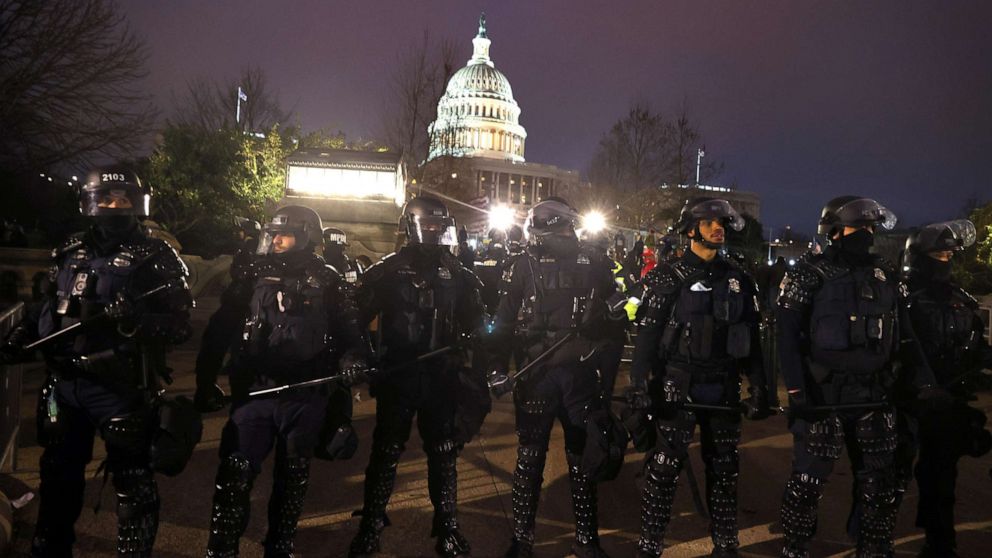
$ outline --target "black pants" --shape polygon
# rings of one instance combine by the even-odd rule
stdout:
[[[58,380],[55,389],[61,433],[42,443],[46,446],[40,461],[40,506],[37,525],[35,546],[39,548],[38,553],[56,556],[65,553],[75,541],[74,524],[82,511],[86,466],[92,459],[93,442],[97,431],[105,441],[107,454],[106,468],[112,476],[118,495],[118,513],[133,511],[131,507],[122,508],[134,494],[141,493],[141,505],[136,514],[157,517],[158,500],[148,456],[153,424],[151,413],[140,391],[132,386],[108,386],[88,377]],[[119,517],[119,523],[123,523],[124,517]]]
[[[326,411],[327,397],[323,392],[309,392],[301,391],[277,397],[254,399],[233,404],[229,419],[223,430],[220,453],[222,459],[234,453],[242,454],[248,459],[255,474],[261,471],[262,464],[274,447],[278,455],[311,458],[322,427]]]
[[[919,414],[919,458],[914,469],[919,491],[916,525],[926,530],[928,544],[936,551],[946,551],[955,548],[954,511],[958,461],[970,448],[975,430],[971,424],[974,414],[980,412],[962,404],[943,411],[926,411]]]

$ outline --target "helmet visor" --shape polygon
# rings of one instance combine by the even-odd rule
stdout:
[[[866,198],[859,198],[848,202],[841,206],[836,212],[839,224],[846,226],[858,227],[867,225],[880,226],[888,230],[893,229],[898,221],[895,214],[874,200]]]
[[[301,249],[306,242],[306,237],[302,225],[292,223],[292,221],[287,215],[276,214],[269,223],[266,223],[263,229],[256,253],[259,255],[264,255],[276,253],[280,248],[281,241],[277,242],[276,237],[282,236],[283,237],[292,236],[294,239],[294,245],[287,250],[281,251],[290,251],[296,249]]]
[[[347,246],[346,237],[345,233],[330,232],[324,233],[324,239],[326,243]]]
[[[932,235],[935,241],[925,249],[932,252],[941,251],[953,251],[962,250],[973,245],[977,238],[977,232],[973,223],[966,219],[962,219],[927,225],[921,233],[920,237]]]
[[[727,226],[736,231],[741,231],[745,225],[745,221],[741,215],[732,207],[728,201],[719,199],[708,200],[698,204],[692,208],[691,215],[694,221],[717,219],[725,221]]]
[[[111,188],[96,188],[84,190],[81,196],[81,210],[84,215],[91,216],[116,215],[128,215],[149,216],[150,196],[144,193],[139,187],[126,184],[122,184]]]
[[[458,246],[458,236],[453,217],[422,217],[415,215],[410,215],[409,242],[432,245]]]

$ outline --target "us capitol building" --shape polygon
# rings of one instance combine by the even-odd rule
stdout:
[[[521,110],[513,95],[511,86],[505,75],[496,69],[490,55],[491,42],[487,35],[485,15],[479,19],[478,33],[473,40],[473,54],[467,65],[452,76],[438,105],[437,118],[428,128],[431,144],[427,162],[443,157],[465,158],[469,163],[478,196],[472,203],[483,209],[495,205],[507,205],[519,211],[526,211],[532,204],[581,184],[579,172],[525,161],[526,130],[519,122]]]

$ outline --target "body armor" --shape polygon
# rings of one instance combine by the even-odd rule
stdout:
[[[875,373],[887,365],[898,342],[897,322],[899,289],[894,270],[878,258],[873,266],[852,268],[834,264],[825,258],[817,258],[808,263],[821,278],[820,288],[813,294],[809,336],[811,359],[815,367],[863,373]]]

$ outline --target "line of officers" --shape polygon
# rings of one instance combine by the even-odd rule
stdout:
[[[347,554],[356,558],[378,552],[399,462],[415,419],[427,458],[428,492],[434,511],[431,533],[439,556],[468,556],[471,548],[457,521],[457,459],[459,452],[478,432],[495,396],[512,393],[519,444],[512,484],[512,538],[504,556],[531,556],[550,433],[556,421],[562,425],[575,523],[573,553],[581,558],[606,556],[598,537],[597,484],[617,477],[630,438],[645,456],[638,557],[661,556],[678,480],[698,424],[705,467],[705,494],[715,557],[738,555],[737,493],[742,416],[756,421],[772,415],[778,379],[762,358],[760,309],[754,280],[722,251],[728,227],[739,230],[745,222],[725,199],[700,198],[687,201],[675,229],[689,241],[684,254],[661,263],[640,281],[618,280],[605,235],[576,238],[577,213],[563,199],[551,198],[532,206],[523,230],[497,237],[472,271],[452,253],[458,242],[454,221],[442,201],[421,195],[405,204],[398,224],[406,245],[365,270],[344,256],[344,232],[323,230],[318,214],[305,206],[283,206],[262,228],[245,221],[246,243],[232,265],[232,282],[206,329],[197,362],[195,399],[168,396],[162,386],[172,381],[165,352],[191,335],[186,267],[167,243],[149,237],[137,219],[148,214],[152,193],[125,167],[92,171],[80,191],[80,208],[93,225],[54,250],[49,295],[5,341],[0,356],[7,363],[30,358],[39,348],[50,373],[39,395],[38,433],[42,446],[39,518],[32,544],[33,556],[71,556],[94,437],[99,433],[108,448],[105,464],[117,496],[118,556],[151,555],[160,511],[154,474],[180,474],[200,438],[201,413],[232,406],[222,434],[206,557],[235,557],[249,518],[251,489],[268,454],[276,452],[264,555],[290,557],[313,458],[346,459],[358,448],[351,424],[351,386],[366,384],[378,403],[359,526]],[[992,364],[975,301],[951,281],[950,257],[975,240],[975,229],[967,220],[926,226],[907,240],[905,274],[870,251],[875,230],[894,225],[894,216],[873,199],[844,195],[825,205],[818,228],[831,242],[821,254],[809,255],[785,274],[774,312],[776,356],[788,394],[788,424],[794,438],[793,463],[781,505],[785,557],[808,557],[824,485],[845,446],[854,472],[854,500],[848,524],[859,557],[892,557],[892,532],[903,493],[916,472],[920,495],[917,524],[926,530],[925,556],[955,556],[953,508],[957,458],[983,455],[992,444],[983,413],[967,405],[974,373]],[[615,399],[614,386],[631,315],[638,327],[628,387]],[[230,396],[215,383],[221,370],[230,375]],[[623,400],[622,422],[610,410],[612,399]]]

